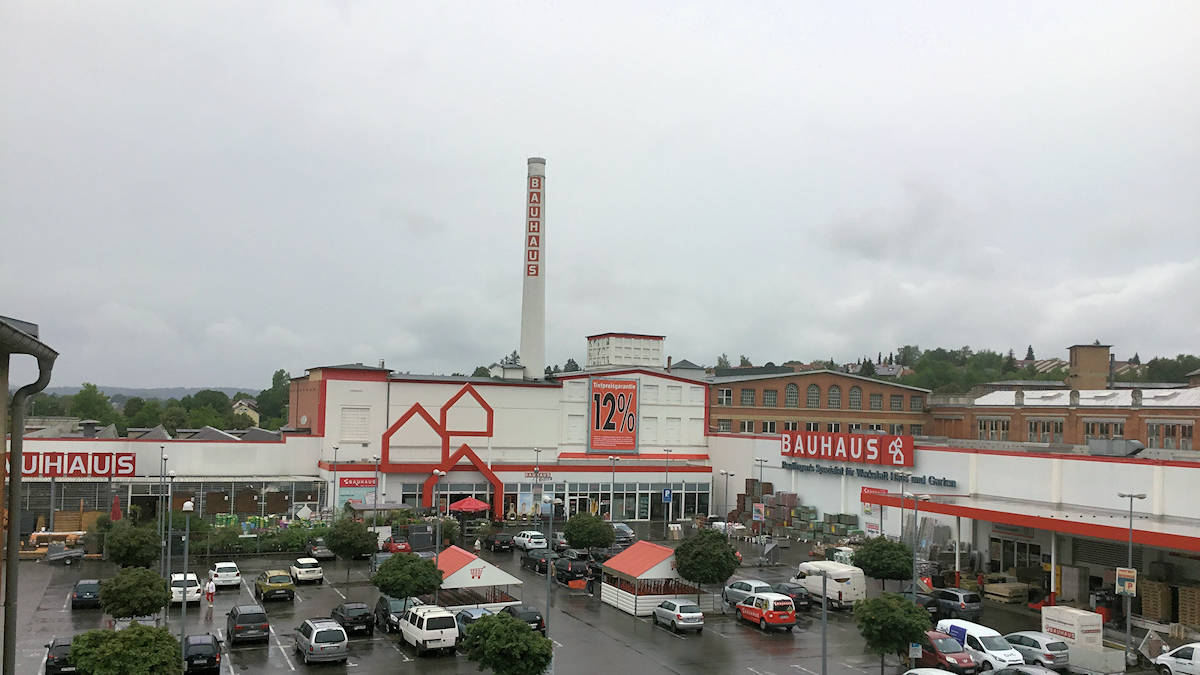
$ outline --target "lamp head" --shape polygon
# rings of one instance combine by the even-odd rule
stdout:
[[[176,478],[176,473],[174,470],[170,470],[169,472],[168,470],[168,476],[172,479]]]
[[[181,510],[185,513],[192,513],[194,510],[194,503],[190,500],[188,500],[183,503]]]

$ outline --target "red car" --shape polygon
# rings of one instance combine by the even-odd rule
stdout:
[[[734,607],[738,619],[758,624],[761,630],[766,630],[770,628],[784,628],[791,633],[796,623],[795,609],[792,599],[785,595],[773,592],[763,592],[749,595]]]
[[[966,652],[956,639],[944,633],[936,631],[926,631],[922,640],[922,655],[917,663],[921,667],[935,668],[963,675],[973,675],[978,671],[978,666],[970,654]]]
[[[395,553],[412,553],[412,548],[405,537],[388,537],[382,544],[380,550]]]

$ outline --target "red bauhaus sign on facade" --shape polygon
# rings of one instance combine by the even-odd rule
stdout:
[[[376,479],[373,477],[339,477],[339,487],[345,488],[366,487],[376,487]]]
[[[837,461],[899,467],[914,467],[915,452],[912,436],[861,434],[822,432],[784,431],[781,437],[781,455],[785,457]]]
[[[77,452],[31,452],[27,451],[22,453],[22,477],[131,477],[136,475],[136,454],[131,452],[111,453],[97,452],[93,453]],[[5,458],[9,473],[12,469],[7,452]]]

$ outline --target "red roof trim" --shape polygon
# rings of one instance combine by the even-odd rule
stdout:
[[[475,381],[469,382],[457,380],[444,380],[409,378],[401,376],[397,377],[394,376],[389,379],[389,383],[408,383],[454,385],[469,384],[472,386],[492,386],[525,387],[550,389],[562,387],[556,382],[546,382],[540,383],[495,381],[489,382]]]
[[[623,459],[636,460],[709,460],[710,456],[706,454],[687,454],[643,453],[639,454],[635,453],[624,454],[618,453],[610,453]],[[559,459],[607,460],[607,454],[599,453],[573,452],[563,452],[558,455]]]
[[[388,378],[388,371],[384,370],[365,370],[333,369],[321,368],[323,380],[362,381],[386,382]]]
[[[603,566],[632,577],[637,578],[655,566],[674,555],[674,549],[644,540],[639,540],[625,550],[605,562]]]
[[[704,385],[707,389],[707,381],[686,378],[641,368],[631,368],[622,370],[610,371],[582,372],[577,374],[565,375],[559,374],[558,379],[559,381],[593,377],[604,378],[620,375],[639,373],[670,380],[691,384]]]
[[[915,449],[925,451],[931,451],[1000,456],[1010,456],[1026,458],[1053,459],[1060,459],[1072,461],[1085,461],[1107,463],[1160,466],[1200,469],[1200,461],[1192,462],[1173,460],[1162,460],[1133,457],[1117,457],[1055,453],[1028,452],[1022,451],[923,446],[917,445]]]
[[[592,335],[585,337],[589,340],[608,337],[628,338],[637,339],[649,339],[661,341],[665,339],[665,336],[659,335],[640,334],[632,333],[611,332]]]
[[[486,464],[481,468],[470,465],[452,465],[448,468],[444,464],[432,463],[381,463],[379,469],[381,473],[427,473],[437,466],[447,471],[478,471],[486,476]],[[555,473],[610,472],[610,467],[603,465],[564,465],[543,463],[537,466],[545,472],[551,474]],[[619,466],[618,473],[665,473],[668,467],[660,464]],[[670,473],[712,473],[712,466],[671,465],[669,469]],[[352,471],[375,471],[375,464],[338,462],[337,472]],[[533,472],[534,465],[493,465],[490,472]],[[332,471],[333,463],[323,460],[317,465],[321,468]]]
[[[473,554],[452,544],[450,547],[443,549],[437,557],[437,568],[443,572],[443,578],[450,576],[478,558]]]

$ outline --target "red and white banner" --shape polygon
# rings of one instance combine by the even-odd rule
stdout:
[[[543,232],[542,228],[543,216],[544,176],[528,176],[528,185],[526,252],[525,260],[526,270],[526,276],[540,276],[541,264],[541,257],[543,250]]]
[[[24,451],[22,455],[22,477],[131,477],[136,475],[136,454],[129,452],[118,453],[54,452],[38,452]],[[7,452],[5,458],[7,469],[11,474],[12,469]]]
[[[376,487],[376,481],[375,477],[339,477],[339,486],[344,488],[367,487]]]
[[[913,437],[909,436],[793,431],[784,431],[781,437],[781,455],[785,457],[838,461],[900,467],[913,467],[915,458]]]
[[[595,452],[611,451],[636,452],[638,447],[639,381],[635,380],[592,378],[589,383],[592,404],[589,410],[589,450]]]

